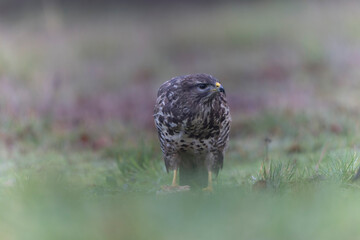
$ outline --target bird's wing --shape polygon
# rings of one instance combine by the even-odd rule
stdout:
[[[226,148],[229,138],[230,126],[231,118],[229,109],[227,105],[225,105],[223,106],[224,110],[224,115],[220,125],[220,130],[218,139],[217,144],[217,148],[221,151],[222,151]]]

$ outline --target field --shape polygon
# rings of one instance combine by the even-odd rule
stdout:
[[[360,182],[353,179],[360,165],[360,84],[359,80],[360,46],[360,4],[352,1],[336,2],[306,2],[293,3],[260,1],[256,3],[180,6],[147,9],[134,7],[85,11],[66,10],[50,4],[39,10],[32,10],[18,15],[1,17],[0,30],[0,239],[218,239],[356,239],[360,232]],[[161,83],[174,76],[205,71],[220,79],[226,90],[232,114],[231,138],[223,169],[215,180],[214,193],[195,191],[170,193],[160,187],[171,183],[172,176],[166,172],[152,117],[157,89]]]

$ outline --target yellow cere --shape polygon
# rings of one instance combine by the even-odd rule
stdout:
[[[218,88],[222,85],[218,82],[215,83],[217,84],[215,84],[217,88]]]

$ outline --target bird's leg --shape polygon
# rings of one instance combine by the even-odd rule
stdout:
[[[179,186],[177,183],[177,181],[178,169],[175,169],[173,174],[173,178],[171,186],[167,185],[161,187],[164,192],[179,192],[186,191],[190,190],[190,187],[186,185],[184,186]]]
[[[172,185],[170,186],[175,187],[179,186],[178,185],[176,179],[177,181],[177,175],[178,169],[175,169],[173,175]]]
[[[208,171],[208,185],[207,187],[202,190],[204,191],[213,192],[212,179],[212,172],[210,171]]]

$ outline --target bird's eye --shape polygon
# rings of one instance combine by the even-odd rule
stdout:
[[[200,90],[203,90],[207,88],[207,84],[199,84],[198,87]]]

